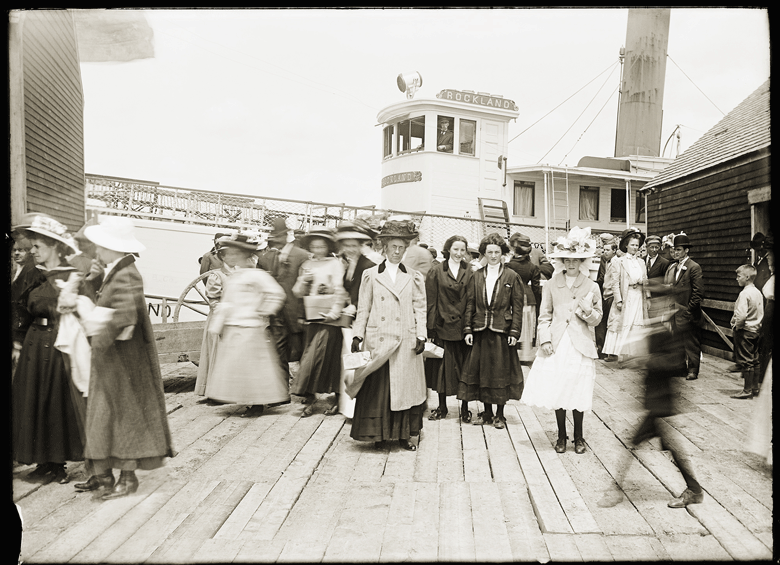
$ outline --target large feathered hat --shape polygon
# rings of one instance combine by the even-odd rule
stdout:
[[[574,226],[566,237],[559,237],[553,245],[553,251],[547,255],[550,258],[556,258],[560,259],[569,258],[573,258],[586,259],[594,256],[596,248],[594,242],[589,239],[591,234],[589,227],[584,229]]]

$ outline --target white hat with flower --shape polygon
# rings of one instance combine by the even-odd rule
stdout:
[[[28,239],[34,238],[35,234],[39,234],[62,243],[69,247],[75,253],[79,252],[76,242],[70,233],[68,233],[65,225],[45,214],[37,214],[27,219],[30,225],[24,225],[23,229],[27,232]]]
[[[569,258],[573,258],[586,259],[594,256],[596,251],[596,243],[590,239],[591,231],[589,227],[584,229],[577,227],[573,227],[570,231],[568,235],[559,237],[553,245],[552,250],[548,255],[549,258],[556,258],[560,259]]]

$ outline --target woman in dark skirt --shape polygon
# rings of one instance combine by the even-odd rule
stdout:
[[[426,385],[438,393],[439,406],[430,413],[429,420],[436,420],[445,418],[447,414],[446,397],[457,394],[463,365],[469,350],[465,343],[463,330],[465,315],[468,284],[473,274],[472,268],[464,259],[468,254],[466,237],[456,235],[450,237],[444,244],[443,253],[447,260],[433,266],[426,279],[427,307],[428,320],[427,325],[428,337],[445,350],[442,360],[431,358],[426,360]],[[460,415],[463,422],[467,423],[471,421],[471,413],[468,409],[468,400],[462,400]]]
[[[541,289],[540,282],[541,272],[538,267],[530,260],[531,242],[529,237],[517,232],[510,237],[509,245],[514,251],[512,258],[505,265],[515,271],[524,283],[526,291],[525,305],[523,309],[522,330],[518,345],[518,349],[521,363],[529,366],[533,363],[534,353],[533,349],[538,313],[538,308],[541,302]]]
[[[338,413],[338,397],[340,389],[341,361],[343,338],[341,327],[328,322],[338,321],[349,298],[343,284],[344,271],[341,261],[334,256],[337,246],[334,234],[329,230],[325,228],[311,231],[301,239],[301,246],[312,253],[312,258],[302,264],[298,278],[292,290],[295,295],[301,298],[331,296],[330,308],[322,312],[323,317],[322,321],[309,321],[306,326],[306,343],[297,376],[291,388],[291,393],[303,397],[306,407],[301,416],[306,417],[312,415],[316,393],[334,393],[334,399],[326,414],[333,415]]]
[[[513,271],[504,267],[501,256],[509,251],[508,246],[500,235],[493,233],[483,239],[479,248],[480,253],[487,258],[487,265],[475,272],[468,287],[464,333],[466,342],[471,348],[458,388],[458,399],[465,401],[478,400],[484,403],[486,409],[472,422],[476,425],[492,424],[499,429],[505,428],[504,406],[508,400],[519,400],[523,390],[523,376],[516,350],[517,340],[521,334],[522,316],[525,297],[525,286],[519,276]],[[492,404],[497,405],[494,419]]]
[[[410,241],[418,235],[412,221],[386,221],[378,238],[382,242],[387,259],[375,267],[365,270],[362,277],[357,315],[353,327],[352,352],[360,351],[361,342],[372,358],[366,366],[354,372],[354,378],[346,386],[347,393],[356,400],[350,436],[357,441],[374,441],[377,445],[386,440],[397,440],[403,449],[414,451],[417,447],[408,440],[420,434],[422,419],[427,394],[421,354],[427,337],[425,282],[421,273],[405,267],[401,260]]]
[[[57,306],[60,291],[55,281],[67,281],[75,269],[67,264],[65,257],[76,250],[75,243],[62,224],[48,217],[38,215],[24,231],[31,244],[31,253],[41,274],[40,278],[31,277],[21,295],[26,295],[26,311],[17,313],[17,322],[28,326],[20,352],[12,387],[12,429],[13,460],[23,464],[37,464],[37,468],[29,474],[29,478],[47,478],[63,483],[67,483],[66,461],[83,461],[85,399],[70,377],[67,357],[54,347],[57,336],[60,316]]]

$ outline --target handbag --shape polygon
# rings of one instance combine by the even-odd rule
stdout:
[[[371,351],[360,351],[359,352],[344,354],[342,357],[344,371],[359,369],[366,366],[371,359]]]

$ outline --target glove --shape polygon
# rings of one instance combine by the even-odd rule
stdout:
[[[415,345],[414,351],[416,355],[420,355],[424,351],[425,347],[425,340],[420,340],[418,337],[416,340],[416,347]]]
[[[360,351],[361,345],[361,339],[358,337],[354,337],[352,341],[351,347],[351,351],[352,353],[356,353]]]

